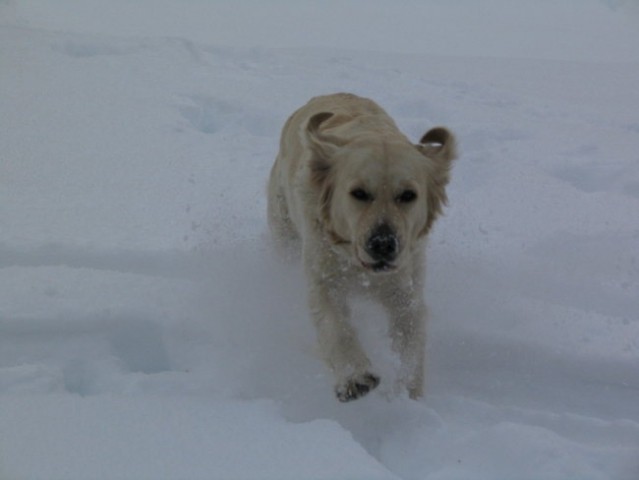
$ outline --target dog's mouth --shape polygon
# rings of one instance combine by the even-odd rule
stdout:
[[[370,270],[376,273],[383,273],[390,272],[396,269],[396,265],[390,263],[385,261],[379,261],[370,263],[366,262],[360,260],[361,264],[366,270]]]

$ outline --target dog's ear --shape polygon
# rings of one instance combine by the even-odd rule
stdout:
[[[456,158],[456,143],[454,135],[445,127],[435,127],[426,132],[422,137],[417,147],[424,155],[438,163],[450,165],[450,162]]]
[[[330,112],[321,112],[312,116],[303,127],[302,136],[306,144],[313,153],[313,157],[311,161],[312,180],[315,185],[323,184],[331,169],[331,158],[339,147],[343,144],[338,137],[326,133],[321,131],[322,127],[327,127],[326,123],[336,115]]]
[[[430,230],[434,222],[441,213],[447,202],[447,197],[445,189],[450,179],[450,173],[452,162],[457,156],[456,140],[453,134],[447,129],[443,127],[435,127],[424,134],[416,148],[428,159],[428,182],[427,189],[428,215],[426,224],[420,235],[426,235]]]
[[[340,144],[335,137],[325,134],[320,131],[320,126],[333,117],[335,114],[328,112],[321,112],[312,116],[303,127],[302,137],[313,155],[310,162],[311,180],[311,184],[319,190],[319,215],[320,219],[324,225],[328,225],[330,216],[330,208],[333,192],[332,180],[333,172],[331,159]]]

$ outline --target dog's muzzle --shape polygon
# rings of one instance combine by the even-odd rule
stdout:
[[[367,254],[373,261],[367,266],[375,271],[386,271],[394,268],[393,262],[395,261],[399,253],[399,241],[395,232],[388,224],[381,224],[373,230],[365,245],[365,250]]]

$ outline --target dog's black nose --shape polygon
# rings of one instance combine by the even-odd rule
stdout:
[[[396,235],[393,229],[386,224],[383,224],[374,229],[366,244],[366,252],[370,255],[373,260],[380,261],[390,262],[394,260],[398,253],[399,243]]]

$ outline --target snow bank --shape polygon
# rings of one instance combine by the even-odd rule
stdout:
[[[1,416],[0,427],[3,432],[12,432],[0,438],[0,449],[5,457],[3,478],[34,478],[95,479],[138,478],[168,479],[183,478],[196,479],[225,478],[248,479],[335,479],[392,479],[396,477],[374,460],[335,421],[321,420],[293,425],[283,420],[272,402],[212,402],[208,400],[186,401],[180,397],[160,397],[126,398],[115,396],[86,398],[53,395],[45,397],[31,396],[0,399],[0,408],[15,412],[11,417]]]
[[[326,0],[319,4],[288,0],[231,2],[218,0],[180,2],[155,0],[151,9],[146,1],[109,0],[57,0],[54,5],[46,0],[22,0],[15,14],[20,24],[57,31],[139,37],[160,36],[185,38],[195,42],[236,47],[321,47],[402,53],[423,53],[440,56],[528,58],[571,60],[637,61],[636,32],[639,11],[631,0],[565,0],[561,2],[550,0],[493,0],[489,2],[432,0],[428,1],[404,0],[392,4],[384,0]]]

